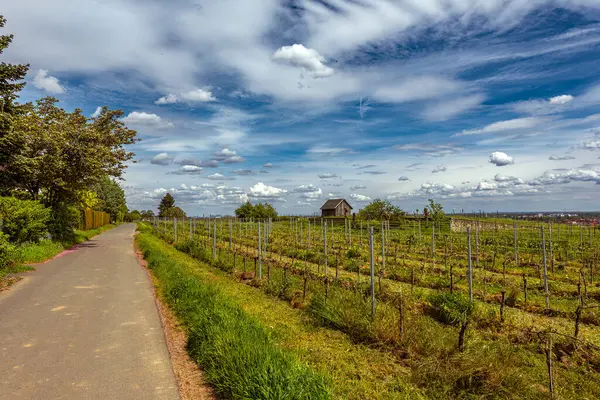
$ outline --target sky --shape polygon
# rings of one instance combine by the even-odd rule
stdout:
[[[161,197],[169,191],[188,215],[229,214],[243,202],[270,201],[281,214],[313,215],[328,198],[346,198],[356,211],[376,198],[387,199],[409,213],[424,207],[429,197],[442,203],[447,211],[599,211],[600,205],[600,0],[73,0],[0,0],[0,11],[8,20],[3,32],[15,34],[13,44],[2,56],[2,61],[31,64],[21,101],[30,101],[48,95],[57,97],[65,109],[81,108],[91,119],[103,106],[124,111],[123,121],[142,139],[129,150],[136,152],[135,163],[130,163],[122,182],[130,209],[156,209]]]

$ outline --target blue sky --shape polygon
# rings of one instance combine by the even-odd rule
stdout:
[[[32,64],[21,100],[29,101],[48,94],[57,97],[65,108],[81,107],[90,117],[101,106],[124,109],[128,126],[137,130],[142,140],[132,147],[138,161],[127,169],[124,183],[130,208],[155,209],[161,196],[169,190],[188,214],[231,213],[242,201],[270,201],[283,214],[312,214],[329,197],[346,197],[356,210],[375,198],[386,198],[408,211],[423,207],[428,197],[440,201],[448,211],[598,210],[600,190],[600,0],[575,0],[199,0],[102,0],[74,3],[69,0],[0,0],[1,9],[8,21],[5,30],[16,36],[2,60]]]

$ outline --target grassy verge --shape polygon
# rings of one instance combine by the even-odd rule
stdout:
[[[15,264],[5,268],[0,268],[0,280],[9,274],[23,272],[34,269],[29,264],[40,263],[50,259],[65,250],[70,248],[75,245],[86,241],[95,236],[115,227],[115,225],[107,225],[102,227],[86,231],[75,230],[74,239],[67,241],[61,241],[43,240],[37,243],[28,244],[18,247],[15,256]]]
[[[137,239],[150,268],[157,279],[159,292],[188,331],[188,348],[192,356],[203,369],[206,379],[222,397],[236,399],[330,399],[331,393],[325,378],[300,361],[293,353],[279,347],[269,331],[258,321],[243,310],[238,304],[223,293],[220,286],[206,279],[202,279],[193,271],[197,263],[167,247],[149,233],[141,233]]]

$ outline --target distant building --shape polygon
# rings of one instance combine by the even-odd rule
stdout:
[[[344,199],[330,199],[321,207],[322,217],[339,217],[350,216],[352,208],[348,202]]]

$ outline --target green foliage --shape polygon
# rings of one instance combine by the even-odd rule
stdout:
[[[125,218],[126,221],[131,222],[137,221],[142,219],[142,214],[137,210],[133,210],[129,212],[128,212]]]
[[[203,369],[205,378],[222,398],[233,399],[331,399],[330,389],[323,378],[301,363],[292,353],[282,349],[274,343],[267,330],[225,295],[213,284],[198,278],[186,265],[170,257],[158,248],[155,240],[146,234],[142,234],[138,238],[150,268],[158,279],[160,292],[189,332],[188,349],[194,359]]]
[[[358,216],[360,219],[367,220],[397,220],[402,218],[406,214],[399,207],[395,206],[388,200],[375,199],[359,211]]]
[[[431,218],[435,221],[439,221],[445,218],[445,212],[443,211],[443,207],[440,203],[436,203],[433,199],[428,199],[429,205],[424,210],[424,214],[426,218],[432,217]]]
[[[81,211],[76,206],[65,204],[58,204],[51,212],[51,218],[48,227],[53,239],[64,241],[65,240],[71,240],[74,234],[74,229],[80,224],[82,216]]]
[[[438,320],[449,325],[461,325],[468,321],[471,317],[475,308],[474,303],[470,301],[468,297],[460,293],[437,293],[432,295],[429,300],[435,310],[435,315]]]
[[[172,218],[176,218],[180,219],[186,217],[186,213],[180,208],[175,206],[170,208],[165,212],[164,217]]]
[[[168,217],[167,213],[174,207],[175,201],[173,197],[170,193],[166,193],[166,194],[161,200],[158,208],[159,210],[159,217]]]
[[[143,218],[147,218],[147,219],[155,217],[155,215],[153,211],[151,210],[145,210],[141,211],[141,217]]]
[[[14,264],[17,253],[17,249],[13,244],[9,242],[9,236],[0,231],[0,270]]]
[[[0,230],[8,236],[8,240],[15,243],[36,242],[48,233],[47,224],[50,218],[50,209],[46,208],[38,201],[22,200],[12,197],[0,197]]]
[[[235,210],[235,213],[238,218],[251,219],[249,218],[260,219],[276,218],[278,214],[274,207],[268,203],[258,203],[253,206],[250,202],[246,202]]]
[[[121,222],[127,212],[126,202],[124,192],[118,183],[105,174],[94,186],[94,190],[97,195],[98,202],[94,210],[107,212],[111,217],[111,222]]]

